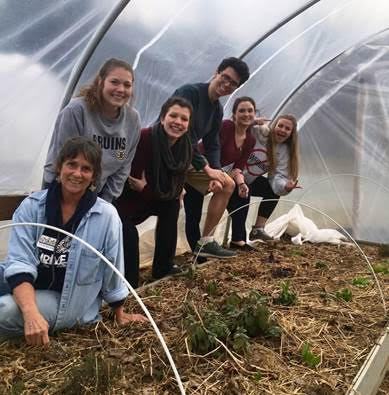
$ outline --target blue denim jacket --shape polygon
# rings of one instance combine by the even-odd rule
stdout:
[[[70,247],[67,266],[56,323],[53,330],[72,327],[77,323],[82,324],[91,323],[100,319],[99,310],[103,299],[108,303],[116,302],[125,298],[129,294],[126,286],[116,273],[94,253],[75,239],[73,239]],[[123,273],[124,269],[124,263],[122,243],[122,225],[116,210],[110,203],[98,198],[95,204],[83,217],[77,229],[75,235],[89,243],[99,251]],[[37,276],[38,256],[37,242],[44,229],[43,227],[27,226],[17,226],[12,228],[6,265],[4,272],[5,279],[19,273],[31,273],[35,280]],[[46,223],[45,212],[46,190],[31,194],[26,198],[15,212],[13,218],[14,223],[21,222]]]

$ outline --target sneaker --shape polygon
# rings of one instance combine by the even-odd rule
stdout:
[[[184,270],[177,265],[175,264],[173,264],[169,272],[168,271],[168,275],[176,275],[184,273]]]
[[[194,254],[199,256],[202,257],[211,257],[223,259],[235,257],[237,254],[234,252],[224,248],[217,243],[216,241],[212,241],[201,246],[198,242],[193,252]]]
[[[250,241],[261,240],[266,242],[267,241],[273,241],[274,239],[268,234],[266,232],[263,228],[255,228],[253,227],[249,235],[249,239]]]
[[[230,242],[229,247],[230,249],[240,251],[247,252],[258,251],[257,249],[246,243],[242,245],[239,245],[232,242]]]

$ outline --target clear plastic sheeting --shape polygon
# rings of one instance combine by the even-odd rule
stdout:
[[[389,22],[389,2],[385,0],[321,0],[316,3],[306,0],[242,0],[238,2],[217,0],[167,0],[161,1],[131,0],[98,45],[81,76],[78,86],[89,80],[101,63],[109,57],[123,58],[135,66],[135,106],[140,113],[143,127],[155,121],[163,102],[182,84],[210,80],[221,58],[240,55],[251,49],[244,58],[252,71],[251,79],[227,100],[221,100],[225,106],[225,117],[230,117],[233,100],[242,95],[252,96],[265,116],[272,118],[279,111],[293,113],[298,117],[301,130],[301,183],[305,189],[291,193],[290,198],[300,198],[337,219],[358,238],[388,242],[387,218],[388,186],[388,95],[389,83],[387,47]],[[40,188],[43,165],[54,122],[73,67],[79,61],[89,41],[119,2],[110,0],[20,1],[3,0],[0,4],[0,130],[3,140],[0,146],[0,195],[26,193]],[[268,32],[298,10],[307,5],[311,6],[252,48]],[[330,227],[323,219],[313,218],[320,227]],[[279,210],[289,211],[291,206],[280,202]]]
[[[389,34],[388,30],[347,52],[321,70],[293,95],[281,112],[292,113],[298,117],[300,126],[301,170],[301,183],[305,188],[299,192],[301,201],[314,205],[333,217],[352,233],[355,238],[388,243],[389,239],[389,213],[387,207],[389,200],[389,120],[388,116],[389,102],[389,49],[387,45]],[[326,225],[321,218],[322,227]]]
[[[9,0],[3,0],[0,5],[0,131],[3,141],[0,145],[0,195],[9,194],[27,193],[40,187],[43,165],[54,122],[57,115],[66,82],[75,63],[96,28],[112,6],[110,1],[95,0],[56,2],[46,0],[17,2]]]

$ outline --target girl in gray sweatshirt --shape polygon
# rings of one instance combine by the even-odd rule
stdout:
[[[81,88],[78,97],[74,98],[60,113],[56,121],[44,168],[43,183],[45,187],[52,182],[56,175],[55,163],[57,155],[67,139],[74,136],[81,135],[89,137],[95,141],[102,149],[102,175],[96,186],[98,195],[109,202],[120,196],[131,169],[131,165],[140,136],[140,121],[138,112],[131,105],[134,76],[132,68],[128,63],[121,60],[112,58],[106,61],[101,67],[91,84]]]

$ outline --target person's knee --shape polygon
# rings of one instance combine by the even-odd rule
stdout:
[[[225,182],[223,187],[223,191],[224,193],[229,195],[230,196],[232,195],[235,189],[235,183],[233,179],[230,176],[226,175],[225,176]]]
[[[12,295],[6,295],[1,297],[0,298],[0,333],[5,330],[9,330],[13,328],[16,330],[18,328],[14,328],[17,322],[21,322],[21,314],[20,310],[14,300]]]

